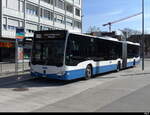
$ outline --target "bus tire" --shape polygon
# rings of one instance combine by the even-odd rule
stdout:
[[[85,73],[85,78],[83,79],[87,80],[91,79],[93,75],[92,68],[91,64],[90,66],[89,64],[86,68]]]
[[[119,72],[121,68],[121,63],[119,61],[117,65],[117,70],[115,71]]]
[[[134,68],[136,65],[136,61],[134,59],[133,66]]]

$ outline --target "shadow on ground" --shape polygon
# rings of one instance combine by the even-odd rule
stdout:
[[[23,87],[26,88],[41,87],[55,87],[59,86],[58,87],[70,84],[71,83],[73,83],[78,81],[80,80],[67,81],[63,81],[50,79],[42,78],[37,78],[31,79],[33,78],[26,80],[18,80],[18,82],[16,79],[18,78],[14,79],[11,78],[12,76],[5,78],[0,78],[0,88],[19,88]],[[17,82],[12,82],[8,83],[6,81],[9,80],[16,80],[16,81]],[[2,83],[1,85],[1,82],[6,82],[6,83]]]
[[[86,82],[86,80],[80,79],[69,81],[63,81],[50,79],[44,78],[36,78],[32,79],[30,75],[31,74],[27,74],[23,75],[23,76],[24,77],[18,76],[21,77],[21,80],[17,80],[17,77],[14,75],[7,77],[0,78],[0,88],[23,88],[21,87],[26,88],[41,87],[61,87],[71,84],[81,82]],[[97,75],[92,78],[93,79],[103,80],[104,79],[113,79],[118,77],[116,76],[114,76],[113,73],[117,73],[115,71],[114,72],[110,72]],[[111,74],[113,75],[111,76],[106,76],[110,74]],[[28,76],[28,78],[27,78],[24,76]],[[126,76],[128,75],[123,75]]]
[[[8,80],[15,80],[10,77],[12,76],[5,78],[0,78],[0,88],[31,88],[46,87],[61,87],[71,84],[80,82],[84,82],[84,81],[83,79],[79,79],[70,81],[63,81],[50,79],[42,78],[31,79],[23,81],[13,82],[7,83],[3,83],[6,82]],[[107,79],[105,78],[100,78],[103,79]],[[93,79],[95,79],[94,77]]]

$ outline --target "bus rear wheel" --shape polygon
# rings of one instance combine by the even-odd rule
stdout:
[[[133,67],[137,66],[136,65],[136,61],[134,59],[133,63]]]
[[[119,62],[118,61],[117,70],[115,71],[119,72],[121,68],[121,63]]]
[[[92,66],[90,65],[89,64],[86,68],[85,74],[85,78],[83,79],[88,80],[92,78],[92,73],[93,75],[92,70]]]

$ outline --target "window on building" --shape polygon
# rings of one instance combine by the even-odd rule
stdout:
[[[33,33],[38,30],[38,28],[37,24],[26,23],[26,32],[29,33]]]
[[[42,1],[47,3],[53,5],[54,1],[53,3],[53,0],[42,0]]]
[[[8,30],[16,31],[14,30],[16,30],[16,27],[14,26],[8,25]]]
[[[19,4],[20,0],[9,0],[5,1],[7,2],[7,8],[14,10],[20,11],[19,10]]]
[[[26,8],[26,13],[32,15],[38,16],[38,7],[27,3]]]
[[[59,8],[64,10],[64,6],[65,6],[64,0],[55,0],[55,6]]]
[[[80,9],[75,8],[77,9],[75,9],[75,14],[76,16],[80,16]]]
[[[74,9],[73,11],[73,5],[70,4],[66,2],[66,11],[69,11],[67,12],[73,13]]]
[[[64,21],[64,16],[59,14],[55,14],[55,21],[59,23],[62,23],[63,25]]]
[[[17,20],[12,19],[8,19],[7,21],[8,25],[8,30],[16,30],[16,27],[19,27],[19,21]]]
[[[81,26],[81,22],[77,21],[74,21],[74,27],[79,28],[80,30]]]
[[[66,18],[66,25],[71,26],[73,26],[73,20],[69,18]]]
[[[40,14],[41,18],[44,18],[49,20],[53,20],[54,16],[53,12],[48,10],[46,10],[42,8],[41,9],[41,13]]]

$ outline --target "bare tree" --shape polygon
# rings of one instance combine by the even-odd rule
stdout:
[[[127,39],[133,35],[141,35],[141,32],[139,31],[128,28],[124,28],[123,30],[119,30],[122,32],[123,39]]]
[[[95,26],[90,26],[87,32],[88,33],[97,32],[101,32],[100,28]]]

